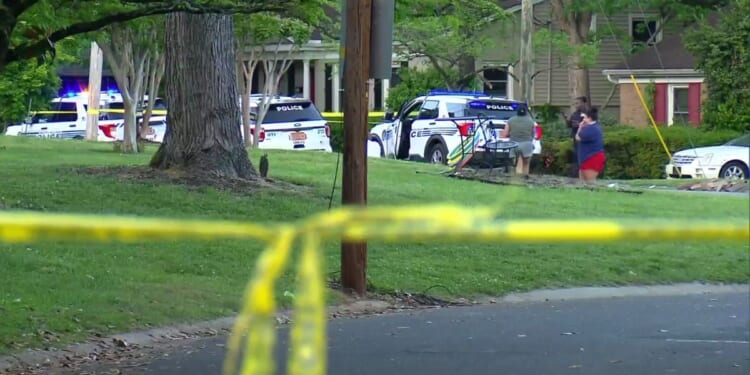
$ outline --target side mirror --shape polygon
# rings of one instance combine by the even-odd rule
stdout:
[[[388,121],[393,121],[394,117],[394,113],[391,111],[387,111],[384,116],[384,119]]]
[[[24,123],[28,125],[32,124],[32,121],[33,117],[31,116],[27,116],[24,121]]]

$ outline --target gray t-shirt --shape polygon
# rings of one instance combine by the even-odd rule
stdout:
[[[525,116],[520,116],[516,115],[507,120],[510,127],[510,132],[509,137],[511,141],[520,142],[529,142],[533,141],[534,135],[534,126],[535,124],[531,117],[527,115]]]

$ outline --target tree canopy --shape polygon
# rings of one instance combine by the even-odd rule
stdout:
[[[714,16],[705,18],[698,27],[687,32],[684,37],[686,46],[696,58],[697,68],[704,73],[708,89],[708,99],[703,110],[704,122],[708,128],[719,128],[746,131],[750,130],[750,16],[750,0],[732,0],[731,5]]]
[[[4,0],[0,6],[0,65],[0,69],[12,62],[27,59],[54,56],[56,43],[70,36],[92,32],[114,23],[125,22],[146,16],[176,12],[199,13],[250,14],[264,12],[273,12],[292,17],[308,17],[315,14],[322,14],[324,0]]]

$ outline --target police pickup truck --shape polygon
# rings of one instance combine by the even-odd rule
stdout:
[[[402,105],[396,116],[386,113],[386,122],[374,126],[370,131],[368,142],[368,156],[423,161],[440,164],[448,164],[448,155],[458,148],[462,146],[462,141],[474,135],[474,130],[481,129],[486,132],[486,138],[497,138],[499,131],[503,129],[509,118],[516,114],[516,109],[525,103],[500,97],[489,96],[483,93],[432,90],[429,94],[417,97]],[[534,141],[534,154],[541,154],[541,127],[536,123]]]

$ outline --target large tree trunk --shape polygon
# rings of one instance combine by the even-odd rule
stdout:
[[[559,24],[561,29],[568,37],[569,43],[573,50],[568,57],[568,66],[569,92],[572,99],[582,96],[586,96],[591,104],[589,77],[589,70],[585,63],[581,54],[580,47],[589,42],[589,33],[593,14],[589,11],[576,11],[572,0],[552,0],[550,3],[552,7],[554,17]],[[574,104],[571,104],[571,112],[575,110]],[[575,101],[571,99],[571,103]]]
[[[249,159],[241,138],[235,51],[234,47],[233,20],[232,15],[173,13],[166,16],[166,68],[165,72],[168,131],[161,146],[151,161],[151,166],[160,169],[177,169],[191,175],[202,175],[239,178],[255,178],[257,174]]]

